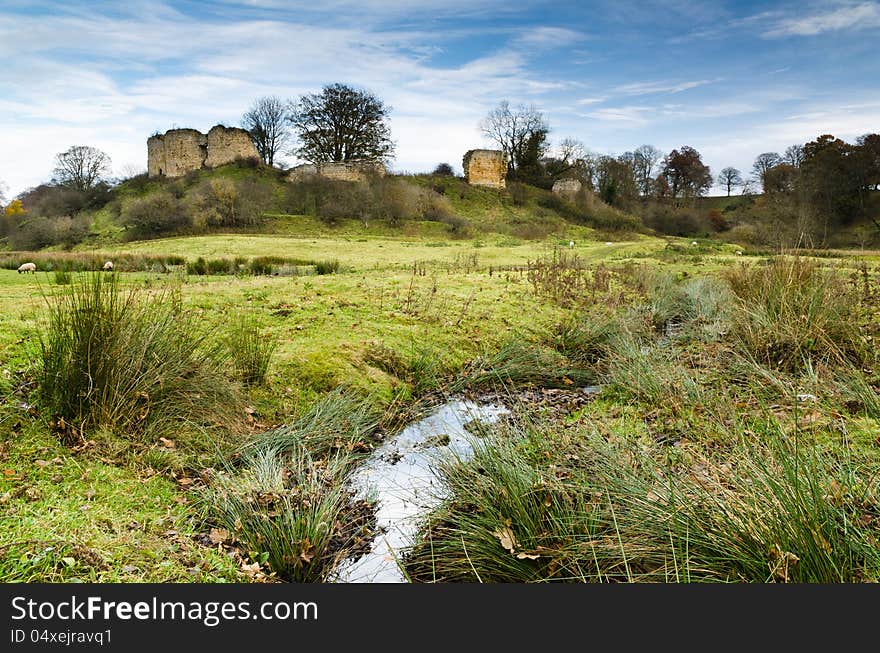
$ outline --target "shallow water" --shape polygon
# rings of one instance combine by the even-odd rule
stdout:
[[[475,437],[467,432],[464,425],[474,420],[491,424],[509,412],[505,407],[493,404],[479,404],[465,400],[453,400],[435,409],[423,419],[410,425],[377,449],[352,475],[352,487],[363,497],[375,498],[377,502],[377,526],[380,530],[369,552],[356,560],[344,562],[334,574],[334,582],[379,582],[386,583],[407,582],[397,563],[404,548],[412,544],[422,519],[442,501],[445,489],[434,470],[439,457],[448,454],[467,459],[474,452],[469,439]]]

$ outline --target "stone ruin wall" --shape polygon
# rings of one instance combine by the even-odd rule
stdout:
[[[169,130],[164,134],[154,136],[147,140],[148,158],[148,176],[153,177],[159,176],[178,177],[191,171],[203,168],[213,168],[233,161],[238,158],[260,157],[247,131],[239,128],[228,128],[217,124],[206,135],[194,129],[179,129]]]
[[[334,162],[328,162],[313,164],[305,164],[295,167],[289,172],[287,177],[288,181],[300,181],[313,176],[319,176],[334,180],[358,182],[366,181],[370,176],[385,176],[387,172],[384,164],[378,161],[360,160],[362,161]]]
[[[507,158],[503,151],[497,150],[479,150],[469,150],[463,157],[463,168],[466,180],[471,185],[502,189],[506,187],[507,164]]]
[[[573,198],[582,189],[583,185],[578,179],[568,178],[556,180],[552,187],[552,193],[568,198]]]
[[[231,128],[218,125],[211,128],[207,135],[207,156],[204,165],[209,168],[217,167],[232,162],[238,158],[259,158],[258,152],[248,131],[240,128]]]

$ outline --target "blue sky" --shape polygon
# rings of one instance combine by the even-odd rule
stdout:
[[[741,2],[673,0],[571,2],[468,0],[336,0],[106,1],[0,0],[0,178],[11,196],[50,177],[54,155],[72,145],[93,145],[110,154],[117,176],[146,168],[146,139],[154,132],[187,125],[205,131],[216,123],[236,124],[253,99],[268,93],[290,98],[336,81],[368,88],[392,107],[391,128],[398,147],[394,170],[419,172],[446,160],[459,170],[466,149],[487,146],[478,129],[479,120],[501,100],[537,106],[548,118],[553,143],[571,136],[596,153],[619,153],[650,143],[665,151],[688,144],[698,149],[715,174],[730,164],[747,172],[756,155],[831,133],[847,140],[880,128],[880,0],[773,2]]]

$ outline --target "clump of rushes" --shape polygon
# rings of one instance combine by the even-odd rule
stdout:
[[[265,563],[282,578],[294,582],[319,582],[325,580],[340,561],[368,544],[374,519],[366,503],[353,501],[344,481],[345,470],[350,466],[343,455],[320,461],[314,459],[303,447],[293,446],[282,453],[273,449],[257,450],[245,459],[243,469],[236,473],[219,473],[202,496],[202,507],[207,521],[227,530],[252,558]]]
[[[154,435],[177,431],[184,424],[235,424],[241,413],[242,402],[236,388],[224,374],[225,356],[222,350],[205,332],[194,315],[181,308],[172,292],[151,293],[141,286],[121,287],[117,276],[92,273],[76,281],[48,299],[49,324],[40,334],[39,373],[39,400],[48,411],[81,429],[105,428],[120,435],[136,436],[150,433]]]
[[[71,283],[72,274],[68,270],[60,269],[56,269],[53,273],[55,285],[67,285]]]
[[[481,355],[466,365],[456,386],[462,385],[471,388],[494,387],[508,387],[512,385],[536,385],[542,387],[566,387],[587,385],[595,381],[595,374],[590,370],[574,364],[559,352],[543,345],[518,339],[511,339],[503,344],[498,350]]]
[[[379,423],[379,418],[369,402],[342,388],[337,388],[316,402],[290,423],[257,436],[244,447],[244,451],[272,450],[282,452],[302,448],[318,459],[340,452],[354,454],[370,451],[369,442]]]
[[[762,442],[738,445],[724,461],[679,453],[674,465],[668,447],[652,450],[611,443],[598,434],[531,428],[515,437],[478,445],[473,460],[448,462],[441,471],[450,491],[443,504],[426,523],[419,540],[406,557],[407,571],[413,580],[508,582],[559,580],[645,582],[854,582],[880,579],[880,550],[876,545],[879,529],[876,479],[857,466],[792,443],[769,428]]]
[[[332,259],[334,260],[329,260],[319,261],[315,263],[315,268],[316,274],[321,275],[334,274],[338,272],[340,268],[340,264],[338,260]]]
[[[245,311],[233,322],[226,340],[232,363],[241,381],[248,385],[261,385],[265,382],[272,357],[278,346],[278,339],[273,335],[264,333],[253,312]]]
[[[839,365],[847,363],[862,365],[869,359],[869,351],[860,334],[856,312],[857,302],[843,280],[830,271],[821,270],[816,263],[801,258],[779,256],[765,266],[741,267],[727,272],[726,276],[738,300],[732,330],[735,341],[744,353],[764,364],[795,372],[820,363]]]

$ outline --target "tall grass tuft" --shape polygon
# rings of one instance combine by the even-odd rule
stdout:
[[[257,436],[243,448],[247,452],[267,450],[282,452],[302,448],[317,458],[326,457],[340,452],[352,455],[369,451],[369,440],[379,424],[379,418],[369,402],[342,388],[337,388],[316,402],[290,423]]]
[[[739,347],[762,363],[790,371],[801,371],[809,364],[824,363],[835,365],[850,363],[858,365],[866,363],[868,352],[860,335],[855,310],[857,302],[843,280],[830,271],[822,271],[815,262],[795,257],[776,257],[768,265],[751,267],[742,266],[725,274],[738,300],[732,333]]]
[[[340,456],[317,462],[303,447],[295,446],[282,453],[270,448],[256,451],[249,455],[241,472],[218,474],[211,485],[202,495],[202,507],[207,520],[227,530],[236,541],[255,558],[265,562],[282,578],[295,582],[318,582],[326,580],[338,562],[351,553],[353,547],[366,541],[370,523],[364,512],[357,512],[356,504],[352,504],[343,478],[348,465]]]
[[[141,286],[122,288],[116,275],[92,273],[76,281],[48,299],[49,324],[40,334],[39,399],[48,411],[83,429],[104,427],[120,434],[134,435],[178,429],[183,422],[233,424],[240,414],[241,401],[234,386],[223,373],[224,354],[200,327],[194,316],[181,309],[171,292],[150,293]]]
[[[53,273],[54,283],[57,285],[67,285],[71,283],[72,276],[70,271],[62,269],[56,269]]]
[[[516,437],[478,444],[473,460],[448,463],[441,472],[451,491],[425,525],[420,539],[406,557],[410,577],[423,581],[470,580],[505,582],[560,580],[647,582],[854,582],[877,579],[880,574],[880,549],[875,545],[878,532],[877,480],[865,469],[783,439],[780,433],[767,432],[765,442],[742,442],[721,461],[682,455],[673,463],[667,450],[648,450],[625,443],[612,444],[598,433],[578,433],[532,428]]]
[[[273,335],[264,334],[255,316],[250,312],[244,312],[232,325],[226,339],[232,363],[241,381],[248,385],[261,385],[265,382],[272,357],[278,346],[278,339]]]

